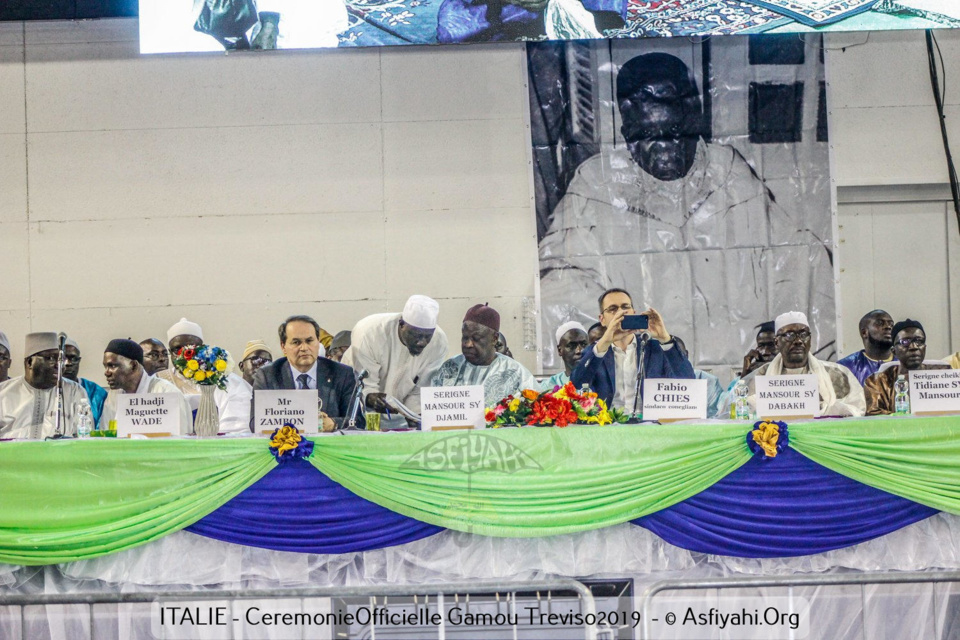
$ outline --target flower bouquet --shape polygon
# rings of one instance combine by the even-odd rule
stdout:
[[[207,345],[183,347],[174,354],[173,363],[179,373],[199,386],[201,398],[194,421],[194,431],[198,437],[212,437],[217,435],[219,428],[219,419],[218,410],[214,397],[214,387],[226,390],[227,364],[228,354],[223,348]]]
[[[572,424],[596,424],[601,425],[626,422],[629,416],[616,408],[608,409],[604,401],[598,397],[596,393],[585,388],[579,391],[569,381],[564,387],[557,386],[552,391],[542,392],[529,389],[524,390],[519,397],[508,396],[486,411],[485,416],[487,423],[497,427],[504,425],[550,425],[562,427]]]
[[[174,354],[173,365],[185,378],[193,380],[197,385],[214,385],[223,390],[226,389],[227,352],[223,348],[206,345],[202,345],[198,347],[183,347]]]

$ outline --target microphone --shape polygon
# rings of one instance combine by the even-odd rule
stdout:
[[[58,337],[58,342],[59,346],[58,347],[61,351],[65,348],[65,344],[67,337],[67,335],[63,332],[59,332]]]
[[[351,404],[347,419],[347,428],[356,429],[357,417],[363,403],[363,380],[370,375],[364,368],[360,372],[355,375],[355,386],[353,391]]]

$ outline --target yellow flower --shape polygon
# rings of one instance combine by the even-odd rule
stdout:
[[[191,369],[186,369],[182,374],[185,378],[189,378],[188,379],[193,377],[194,373]]]
[[[194,371],[199,369],[199,364],[197,360],[193,359],[192,359],[187,362],[187,367],[192,370],[194,370]]]
[[[612,418],[607,410],[603,409],[595,416],[597,424],[602,425],[609,424],[613,422]]]
[[[215,361],[215,367],[217,371],[221,372],[225,371],[227,367],[227,363],[223,359],[219,359]]]
[[[777,443],[779,439],[779,426],[773,423],[768,422],[764,422],[751,432],[753,440],[762,448],[768,457],[776,457],[777,453]]]
[[[519,407],[521,401],[519,398],[515,398],[509,403],[508,407],[510,411],[516,411]]]
[[[286,451],[296,449],[302,438],[296,428],[289,425],[283,425],[272,439],[270,447],[278,449],[278,454],[282,454]]]
[[[194,380],[198,382],[203,381],[207,376],[206,372],[200,371],[196,371],[194,375]]]

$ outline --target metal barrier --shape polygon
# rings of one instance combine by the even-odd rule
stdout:
[[[515,611],[517,592],[535,593],[539,601],[541,592],[545,593],[549,602],[553,591],[574,592],[580,601],[584,619],[589,620],[592,613],[593,623],[584,622],[584,639],[589,640],[602,640],[613,637],[611,630],[596,624],[597,606],[591,590],[583,583],[572,579],[558,578],[544,580],[446,583],[415,585],[375,585],[359,587],[323,587],[276,589],[248,589],[189,591],[157,591],[125,593],[27,594],[0,594],[0,606],[20,606],[21,639],[26,640],[24,614],[24,607],[51,605],[88,605],[89,609],[91,636],[94,628],[94,605],[113,604],[221,601],[326,598],[371,598],[375,604],[377,597],[427,596],[425,605],[429,606],[429,595],[436,595],[438,611],[444,612],[444,595],[454,594],[458,600],[461,594],[466,594],[468,603],[470,594],[495,594],[499,603],[500,593],[507,592],[506,604]],[[441,615],[437,626],[438,640],[447,640],[446,616]],[[372,640],[376,637],[376,626],[372,622],[368,634]],[[517,639],[517,628],[514,624],[513,637]]]
[[[939,571],[937,572],[896,572],[874,573],[852,573],[800,576],[757,577],[701,579],[682,579],[664,580],[653,583],[644,590],[639,598],[642,621],[641,628],[641,640],[650,639],[651,602],[654,597],[664,591],[689,591],[694,590],[769,587],[784,588],[806,586],[832,586],[855,585],[935,583],[960,582],[960,571]]]

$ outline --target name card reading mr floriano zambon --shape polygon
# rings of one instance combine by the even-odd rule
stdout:
[[[319,397],[315,390],[255,390],[254,417],[255,432],[271,431],[288,424],[292,425],[305,433],[319,433],[318,405]]]
[[[484,389],[479,385],[451,387],[426,387],[421,389],[421,409],[422,427],[423,431],[466,429],[485,429],[484,406]]]
[[[960,370],[946,369],[942,370],[919,370],[911,371],[909,375],[909,389],[911,413],[915,414],[938,413],[960,413]]]
[[[756,392],[756,415],[760,418],[803,417],[816,417],[821,414],[817,375],[812,374],[801,375],[755,376]]]

